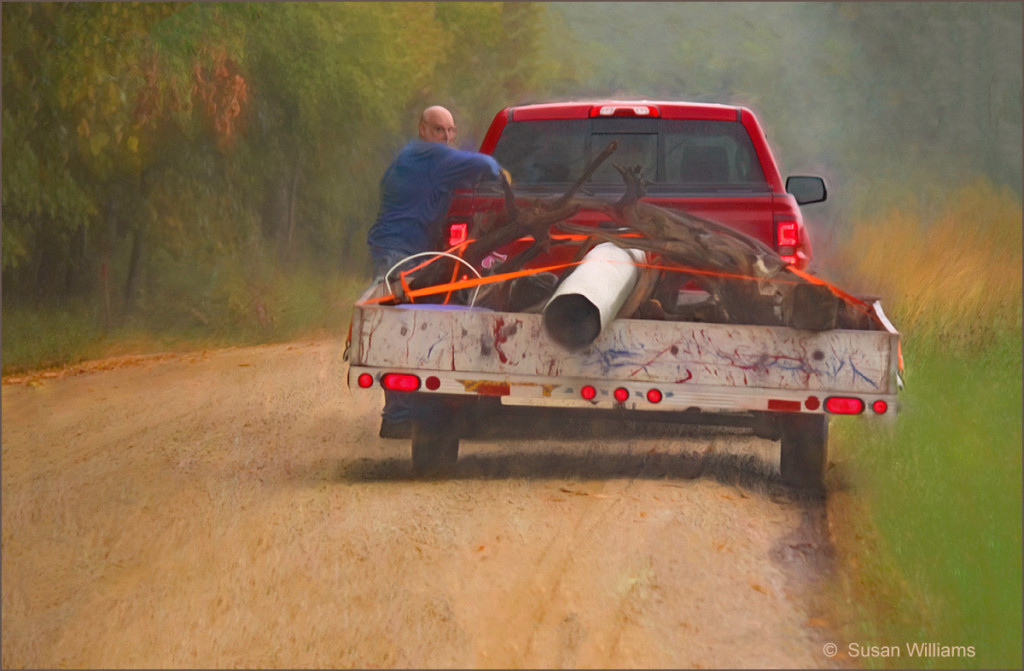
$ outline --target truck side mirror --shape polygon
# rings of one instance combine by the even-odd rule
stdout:
[[[798,205],[802,205],[826,201],[827,196],[827,190],[823,179],[819,177],[807,176],[792,176],[787,178],[785,187],[787,192],[794,196]]]

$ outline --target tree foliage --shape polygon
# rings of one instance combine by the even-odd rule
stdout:
[[[3,265],[5,298],[87,296],[101,304],[113,302],[128,311],[161,301],[179,273],[218,278],[231,263],[246,285],[278,261],[312,263],[342,268],[365,259],[364,240],[376,208],[376,184],[391,155],[413,131],[422,104],[448,103],[471,130],[477,128],[508,100],[536,84],[542,8],[533,4],[473,3],[3,3]]]

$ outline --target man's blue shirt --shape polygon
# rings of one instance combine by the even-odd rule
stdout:
[[[441,143],[415,140],[405,146],[385,172],[380,183],[380,207],[376,221],[369,231],[367,242],[373,248],[398,251],[408,255],[431,250],[440,234],[440,226],[449,206],[455,189],[469,187],[482,175],[498,178],[501,166],[491,157],[481,153],[460,151]]]

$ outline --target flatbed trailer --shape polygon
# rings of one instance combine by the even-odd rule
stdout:
[[[571,354],[546,335],[541,314],[500,312],[463,306],[373,304],[373,298],[388,294],[383,285],[371,288],[353,308],[348,380],[351,387],[369,389],[375,386],[445,402],[450,412],[413,424],[413,461],[421,471],[452,464],[457,457],[461,414],[486,412],[495,405],[542,409],[546,412],[651,421],[750,426],[760,435],[780,440],[782,480],[797,487],[820,487],[827,461],[827,418],[837,414],[889,419],[896,415],[900,373],[899,335],[876,301],[870,306],[883,330],[849,330],[807,331],[781,327],[616,318],[590,346]]]

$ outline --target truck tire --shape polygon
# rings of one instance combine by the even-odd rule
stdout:
[[[816,490],[820,491],[824,489],[824,478],[827,459],[828,416],[823,414],[798,414],[781,419],[781,440],[780,473],[783,483],[794,488]]]
[[[457,461],[460,438],[458,434],[434,422],[414,420],[412,424],[412,433],[411,437],[413,469],[416,475],[423,475],[430,476],[446,474],[453,469]]]

